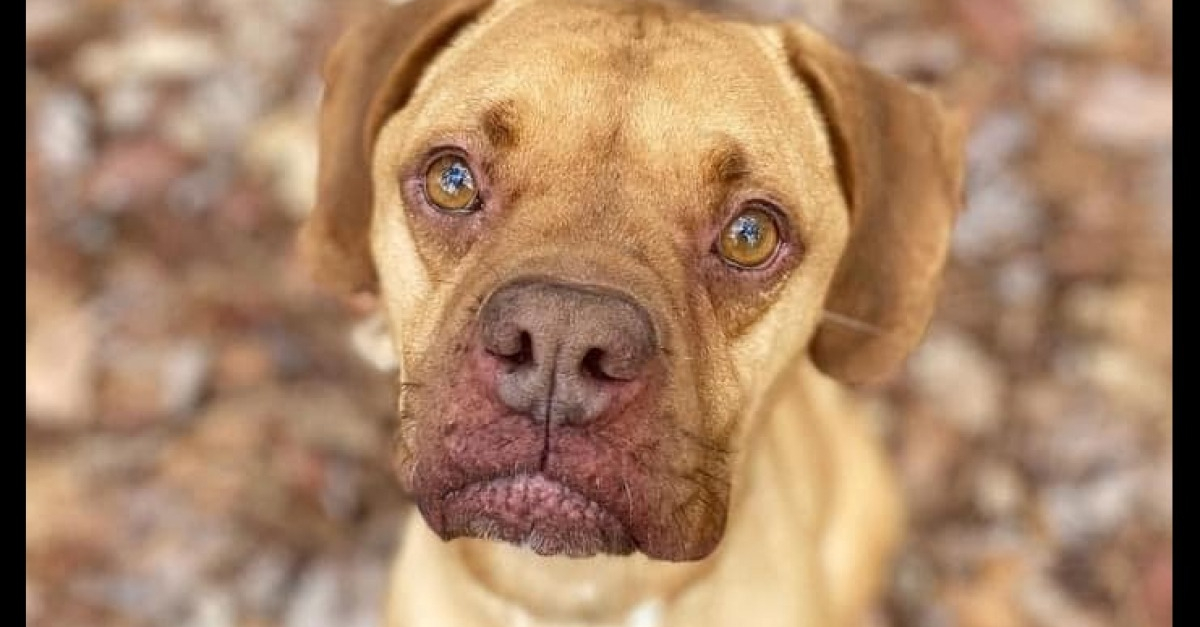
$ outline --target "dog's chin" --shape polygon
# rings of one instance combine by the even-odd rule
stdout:
[[[508,476],[472,483],[445,496],[441,504],[441,520],[435,522],[425,517],[444,540],[466,537],[503,541],[527,548],[541,555],[563,555],[571,557],[588,557],[599,554],[630,554],[634,549],[634,543],[622,522],[606,508],[562,483],[539,473]]]

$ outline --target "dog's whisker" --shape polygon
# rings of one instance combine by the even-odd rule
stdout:
[[[826,309],[822,311],[823,319],[853,330],[873,335],[882,336],[888,335],[888,331],[882,328],[844,314],[843,314]]]

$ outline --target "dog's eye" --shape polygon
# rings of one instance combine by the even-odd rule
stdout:
[[[447,212],[470,212],[478,209],[478,194],[474,176],[465,160],[458,155],[444,155],[434,160],[429,166],[425,174],[425,187],[426,197],[438,208]]]
[[[769,212],[759,207],[752,206],[739,213],[723,229],[716,244],[716,250],[725,261],[737,267],[751,269],[766,265],[774,256],[780,245],[780,239],[776,220]]]

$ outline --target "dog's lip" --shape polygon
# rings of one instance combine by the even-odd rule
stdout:
[[[441,500],[438,532],[443,538],[470,537],[500,540],[527,547],[542,555],[563,555],[583,557],[600,553],[627,554],[634,550],[634,542],[623,523],[613,512],[565,483],[537,471],[490,478],[473,482],[447,493]]]

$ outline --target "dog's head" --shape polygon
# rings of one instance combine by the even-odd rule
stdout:
[[[395,448],[397,472],[431,527],[444,538],[485,537],[521,543],[542,554],[640,553],[661,560],[696,560],[710,553],[722,537],[735,458],[756,408],[791,365],[808,358],[830,376],[858,383],[885,376],[915,344],[928,321],[960,193],[960,133],[932,96],[867,69],[801,25],[749,25],[649,3],[620,0],[413,0],[376,13],[344,35],[329,57],[321,121],[319,198],[301,240],[320,277],[340,289],[379,294],[400,368],[400,426]]]

